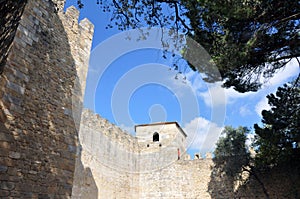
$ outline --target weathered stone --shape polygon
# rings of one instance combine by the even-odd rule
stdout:
[[[9,157],[13,159],[20,159],[21,158],[21,154],[19,152],[15,152],[12,151],[9,153]]]
[[[32,170],[31,170],[27,173],[34,175],[35,175],[39,172]]]
[[[22,96],[24,94],[25,88],[23,88],[23,87],[16,84],[12,82],[7,81],[9,82],[7,82],[7,87],[21,94]]]
[[[260,185],[254,178],[247,179],[247,187],[240,183],[235,183],[234,187],[239,189],[233,190],[232,182],[216,175],[212,171],[213,163],[211,154],[191,160],[184,152],[184,134],[175,123],[170,123],[165,129],[161,131],[152,125],[140,129],[136,138],[97,115],[87,110],[81,115],[83,96],[85,90],[87,70],[94,26],[86,18],[78,23],[79,11],[74,7],[67,8],[65,15],[62,11],[65,0],[34,0],[22,1],[6,1],[0,9],[5,19],[0,22],[2,27],[0,37],[0,63],[0,67],[3,71],[0,81],[0,197],[7,198],[129,198],[266,198]],[[294,174],[292,179],[286,177],[287,171],[283,172],[279,170],[271,175],[267,173],[260,176],[271,198],[297,198],[299,194],[299,169],[290,171]],[[152,140],[156,130],[161,136],[159,140]]]
[[[2,72],[8,55],[9,50],[11,46],[21,17],[25,6],[26,5],[26,1],[20,0],[17,0],[13,1],[9,1],[1,2],[0,13],[1,13],[0,32],[0,72]]]
[[[15,184],[11,182],[3,181],[1,182],[0,183],[0,189],[5,190],[13,190],[15,188]]]
[[[203,159],[199,152],[193,161],[184,154],[182,154],[180,160],[175,160],[173,155],[177,156],[177,149],[180,147],[171,147],[175,144],[181,144],[180,140],[174,143],[174,137],[172,134],[176,131],[173,127],[169,129],[165,127],[160,132],[159,142],[153,142],[153,133],[158,130],[151,125],[145,125],[145,128],[140,131],[143,133],[137,133],[138,138],[134,137],[123,131],[98,115],[94,115],[91,111],[84,110],[82,116],[80,134],[80,162],[76,165],[74,186],[72,194],[74,198],[87,197],[94,197],[103,198],[111,197],[120,198],[218,198],[265,198],[265,194],[256,180],[251,179],[251,183],[244,188],[243,181],[234,181],[235,190],[232,189],[232,182],[221,176],[216,176],[212,169],[214,166],[211,153],[207,153]],[[293,188],[274,189],[273,184],[277,180],[271,180],[265,185],[276,194],[269,196],[275,198],[286,192],[290,196],[294,193],[299,193],[298,185],[292,185],[290,180],[284,183],[290,184]],[[275,172],[274,177],[276,173],[281,173],[282,176],[289,175],[287,172]],[[90,176],[85,173],[87,168],[91,169]],[[244,182],[250,179],[244,174]],[[168,148],[172,150],[164,154],[163,149],[168,151]],[[162,165],[166,161],[170,161],[168,165]],[[92,194],[90,189],[98,191]],[[263,179],[269,179],[269,176]]]
[[[61,0],[56,0],[54,5],[52,1],[35,0],[21,1],[17,0],[12,6],[20,5],[21,9],[9,9],[9,3],[3,3],[6,5],[4,14],[8,17],[12,16],[16,10],[22,12],[22,6],[27,2],[18,27],[9,20],[3,27],[12,28],[12,31],[6,31],[11,39],[12,43],[7,42],[1,51],[0,62],[5,59],[4,69],[0,79],[0,109],[1,130],[0,134],[0,183],[8,182],[4,188],[9,189],[9,183],[15,182],[15,188],[9,197],[16,198],[70,198],[71,194],[77,146],[77,132],[79,121],[75,124],[73,118],[73,112],[79,113],[82,106],[84,87],[79,84],[85,84],[89,56],[93,31],[91,23],[87,22],[81,25],[76,21],[72,21],[75,33],[67,23],[69,18],[76,19],[79,15],[79,11],[75,10],[68,14],[68,18],[61,12],[65,1]],[[75,96],[73,97],[74,80],[80,78]],[[56,192],[47,192],[49,186],[54,186],[59,187]],[[91,38],[82,46],[79,42],[81,38]],[[91,31],[78,31],[78,26]],[[57,107],[66,107],[65,112]],[[57,14],[56,8],[62,9]],[[72,101],[73,98],[77,99],[76,103]],[[74,111],[73,106],[79,110]],[[9,52],[7,47],[11,47]],[[2,58],[2,54],[7,57]],[[78,72],[76,68],[81,68]],[[76,14],[73,18],[72,13]],[[4,11],[1,6],[0,10]]]
[[[0,141],[2,141],[11,142],[13,139],[11,135],[9,134],[0,132]]]
[[[3,173],[7,171],[8,167],[3,165],[0,165],[0,173]]]
[[[10,196],[10,191],[4,190],[0,190],[0,197],[6,197]]]

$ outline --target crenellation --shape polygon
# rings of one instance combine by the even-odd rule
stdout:
[[[181,198],[212,198],[209,185],[213,176],[212,169],[214,166],[212,153],[207,152],[203,158],[200,153],[195,153],[195,157],[192,161],[187,153],[181,154],[180,159],[173,160],[170,153],[177,153],[172,146],[159,146],[163,143],[173,143],[171,142],[166,142],[162,139],[167,139],[176,140],[176,136],[169,135],[165,136],[163,131],[169,130],[174,131],[174,129],[168,127],[158,128],[154,128],[150,125],[144,129],[145,137],[141,136],[143,134],[139,129],[139,137],[135,137],[124,131],[100,116],[96,115],[97,121],[94,118],[92,111],[87,111],[91,115],[85,115],[85,122],[93,121],[92,125],[87,125],[94,128],[88,130],[95,133],[92,139],[95,140],[93,144],[94,150],[91,146],[88,150],[89,157],[97,162],[97,167],[93,161],[88,161],[84,164],[90,167],[95,177],[97,186],[103,186],[105,182],[105,187],[111,191],[102,190],[99,194],[106,197],[112,195],[117,198],[127,197],[131,194],[138,195],[138,198],[170,198],[174,197]],[[238,192],[239,187],[243,186],[243,182],[234,182],[236,193],[228,188],[227,182],[224,182],[224,187],[217,189],[218,197],[230,198],[237,196],[245,197],[245,194]],[[154,142],[151,136],[153,132],[159,132],[160,136],[159,141]],[[124,182],[130,179],[134,180],[133,184],[125,185]],[[124,175],[122,181],[114,178]],[[259,197],[263,194],[259,193],[252,196]],[[87,135],[86,131],[83,130],[79,132]],[[167,149],[168,153],[164,153],[163,149]],[[84,140],[83,142],[83,151],[85,151]],[[148,142],[149,148],[145,150]],[[156,130],[161,128],[161,132]],[[96,147],[97,143],[101,146]]]
[[[86,18],[82,19],[79,23],[79,26],[81,31],[81,35],[83,35],[90,39],[92,39],[93,34],[94,30],[94,26],[93,23],[92,23]]]
[[[211,152],[207,152],[205,156],[206,159],[212,159],[212,153]]]
[[[92,43],[92,39],[94,30],[94,26],[88,19],[84,19],[78,22],[80,12],[74,6],[70,6],[72,7],[67,8],[65,13],[59,12],[58,14],[61,19],[67,33],[68,38],[71,50],[71,55],[72,53],[75,63],[76,69],[78,74],[76,82],[76,88],[74,93],[79,96],[84,96],[81,94],[85,93],[86,81],[89,59],[90,51]],[[77,103],[82,104],[83,100],[83,97],[79,97]]]
[[[201,153],[195,153],[194,156],[194,160],[201,159],[202,159]]]
[[[127,132],[121,129],[107,120],[87,109],[84,109],[82,115],[82,125],[91,130],[92,131],[98,131],[98,132],[103,134],[103,135],[107,136],[107,138],[114,142],[116,142],[122,144],[126,147],[129,148],[133,148],[132,146],[136,145],[136,139],[131,135]]]
[[[79,14],[80,14],[79,10],[74,7],[75,6],[71,6],[67,8],[65,13],[63,15],[65,19],[64,18],[65,22],[65,26],[72,29],[74,32],[78,31],[78,26]],[[67,25],[69,26],[66,26]]]

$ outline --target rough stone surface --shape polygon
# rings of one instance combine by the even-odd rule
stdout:
[[[73,193],[73,198],[83,198],[82,193],[87,193],[90,188],[89,183],[91,177],[87,177],[86,172],[86,168],[89,168],[90,176],[92,176],[95,182],[92,186],[96,185],[98,192],[94,193],[93,198],[138,198],[138,186],[139,182],[138,167],[138,150],[137,139],[122,130],[99,116],[92,113],[91,111],[85,110],[82,115],[82,117],[79,136],[81,148],[80,152],[82,165],[76,165]]]
[[[16,8],[12,10],[6,10],[3,14],[10,19],[5,22],[5,35],[0,35],[5,37],[6,47],[1,49],[1,55],[7,55],[0,81],[0,191],[0,198],[71,198],[76,157],[80,158],[77,154],[79,121],[74,119],[73,115],[80,117],[84,88],[86,75],[93,31],[93,25],[85,19],[80,25],[75,17],[70,27],[69,22],[68,15],[57,11],[58,7],[62,8],[65,1],[56,1],[57,6],[50,0],[28,0],[18,6],[12,3]],[[1,6],[1,9],[6,9],[10,4],[6,2],[6,8]],[[14,22],[20,16],[19,22]],[[18,1],[4,1],[17,3]],[[79,44],[79,38],[83,39]]]
[[[74,198],[81,198],[80,193],[86,193],[91,187],[87,181],[85,172],[83,168],[89,168],[95,182],[92,186],[96,185],[98,192],[94,198],[210,198],[208,191],[208,183],[210,179],[212,159],[190,160],[186,160],[185,158],[177,159],[177,148],[181,148],[185,141],[181,138],[185,138],[174,123],[167,125],[156,125],[141,127],[136,127],[138,136],[135,137],[117,127],[99,116],[88,110],[84,110],[82,116],[79,138],[80,139],[82,163],[84,167],[76,167],[76,175],[74,183],[73,194]],[[153,142],[153,132],[159,132],[160,136],[159,142]],[[166,150],[169,145],[171,150]],[[180,157],[184,157],[183,153]],[[162,144],[165,146],[158,146]]]
[[[200,153],[196,153],[194,159],[190,160],[186,154],[182,154],[180,159],[174,159],[174,154],[177,158],[177,148],[180,148],[183,143],[181,138],[176,140],[176,135],[181,134],[172,124],[166,126],[152,125],[146,125],[139,129],[136,126],[137,137],[132,136],[99,116],[88,110],[84,110],[82,116],[79,137],[81,149],[81,167],[76,166],[75,178],[73,190],[73,198],[80,198],[91,190],[98,190],[88,195],[91,198],[144,198],[148,199],[155,198],[200,198],[267,198],[261,184],[263,184],[271,198],[297,198],[300,191],[300,167],[282,168],[258,174],[261,183],[254,178],[246,174],[243,181],[232,180],[215,172],[215,166],[212,160],[212,156],[209,152],[202,158]],[[159,142],[153,142],[153,133],[159,132]],[[168,148],[172,150],[165,150],[163,145]],[[90,183],[93,178],[95,183]]]
[[[222,175],[216,173],[211,154],[202,157],[198,152],[192,161],[185,153],[185,137],[180,128],[172,123],[165,126],[155,125],[137,128],[137,137],[133,136],[88,110],[81,111],[93,30],[93,26],[86,18],[78,23],[79,11],[72,7],[68,8],[66,13],[61,12],[66,0],[30,0],[26,1],[0,1],[1,21],[0,50],[1,54],[0,61],[3,66],[0,83],[0,199],[21,198],[47,199],[66,198],[82,199],[106,198],[166,198],[266,198],[266,193],[272,198],[300,198],[300,166],[278,168],[256,174],[260,181],[251,176],[242,182],[229,180]],[[159,133],[159,141],[153,141],[154,132]]]
[[[27,2],[26,0],[16,0],[12,1],[0,1],[0,32],[0,72],[2,72],[6,61],[7,56],[13,40],[22,14],[25,6]]]

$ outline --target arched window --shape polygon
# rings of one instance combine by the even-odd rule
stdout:
[[[153,135],[153,142],[158,142],[159,140],[159,135],[156,131]]]

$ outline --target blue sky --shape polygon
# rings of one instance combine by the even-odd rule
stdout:
[[[95,25],[95,29],[92,47],[84,106],[98,113],[111,122],[132,133],[134,125],[162,121],[177,121],[189,136],[188,143],[189,153],[198,152],[204,153],[213,150],[214,145],[217,140],[224,125],[252,127],[254,123],[260,123],[261,118],[260,113],[262,109],[269,109],[265,95],[276,91],[277,87],[290,80],[299,73],[299,68],[294,60],[287,67],[267,82],[259,92],[239,93],[231,89],[222,89],[221,83],[209,84],[203,81],[201,74],[192,71],[185,65],[184,61],[179,61],[178,64],[183,74],[179,74],[176,70],[170,69],[175,59],[180,59],[180,49],[176,51],[177,55],[172,58],[171,53],[167,54],[167,59],[162,58],[161,34],[167,37],[167,30],[162,33],[159,29],[144,29],[144,33],[149,34],[146,40],[141,39],[141,33],[137,30],[121,32],[115,29],[105,29],[109,21],[109,16],[97,7],[96,1],[84,1],[85,6],[80,12],[80,19],[87,18]],[[76,4],[77,0],[67,0],[66,7]],[[169,49],[175,49],[171,45]]]

